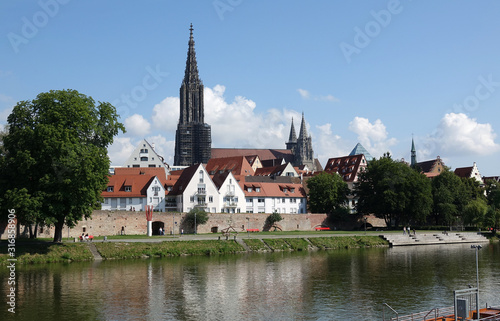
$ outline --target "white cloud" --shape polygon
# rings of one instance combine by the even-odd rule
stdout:
[[[298,88],[300,89],[297,89],[297,90],[302,98],[307,99],[311,96],[310,95],[309,91],[302,89]]]
[[[135,144],[132,143],[132,139],[129,137],[118,137],[114,139],[113,144],[108,147],[108,155],[111,161],[111,165],[116,166],[122,166],[133,152],[138,142]]]
[[[334,157],[344,156],[348,155],[349,151],[344,145],[345,144],[342,140],[341,136],[334,134],[331,129],[331,124],[327,122],[327,124],[316,126],[319,132],[313,140],[313,147],[315,152],[315,156],[319,159],[321,164],[326,164],[328,159]]]
[[[165,137],[161,135],[157,135],[153,136],[146,137],[146,139],[149,143],[155,147],[155,150],[158,155],[163,157],[165,162],[170,165],[173,165],[174,158],[175,140],[169,140]]]
[[[359,142],[366,148],[371,155],[375,157],[379,157],[385,153],[385,152],[390,151],[390,146],[396,145],[397,141],[395,138],[388,138],[388,133],[385,126],[379,118],[374,123],[370,123],[369,119],[360,117],[356,117],[349,123],[349,130],[357,134]]]
[[[336,102],[339,102],[340,100],[332,95],[330,94],[327,95],[311,96],[310,92],[307,90],[298,88],[297,90],[302,98],[305,99],[311,99],[311,98],[316,101]]]
[[[483,124],[479,123],[473,118],[469,118],[466,114],[460,113],[449,113],[444,116],[439,125],[437,130],[429,139],[435,148],[435,150],[440,150],[444,152],[449,156],[455,155],[474,154],[479,156],[484,155],[489,155],[500,150],[500,145],[495,142],[496,135],[493,130],[492,126],[488,123]]]
[[[135,136],[141,136],[143,137],[149,133],[151,128],[151,125],[142,115],[136,114],[133,115],[125,119],[124,124],[128,134]]]
[[[256,103],[251,100],[241,96],[236,96],[232,102],[227,102],[224,96],[225,87],[221,85],[216,85],[213,89],[205,87],[205,121],[212,126],[212,146],[217,147],[254,148],[285,148],[285,142],[288,138],[291,118],[300,119],[300,114],[298,113],[285,110],[270,109],[264,114],[255,113]]]
[[[153,126],[158,129],[174,134],[176,130],[179,118],[180,99],[177,97],[166,97],[163,101],[153,107],[153,113],[152,118]]]

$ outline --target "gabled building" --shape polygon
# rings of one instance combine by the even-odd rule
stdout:
[[[275,212],[285,214],[307,213],[307,197],[302,184],[284,183],[245,182],[239,182],[245,194],[246,204],[246,213],[271,213]]]
[[[484,182],[477,167],[476,162],[475,163],[474,161],[473,166],[468,167],[456,168],[454,172],[456,175],[462,178],[472,178],[476,179],[482,186]]]
[[[439,175],[445,170],[445,166],[443,161],[441,160],[439,156],[437,156],[437,158],[432,160],[421,162],[416,163],[416,168],[420,169],[421,172],[429,178],[432,178]]]
[[[136,168],[141,167],[163,167],[166,171],[167,176],[170,169],[169,164],[165,163],[164,158],[156,153],[154,146],[150,144],[144,138],[137,146],[123,166],[128,168],[132,167]]]
[[[116,210],[139,211],[145,210],[146,206],[151,205],[155,211],[165,212],[165,191],[164,184],[166,181],[165,169],[157,167],[155,168],[116,168],[114,174],[109,176],[109,180],[106,188],[101,194],[104,199],[101,205],[101,210]]]
[[[354,184],[359,180],[359,174],[365,170],[368,162],[364,154],[358,155],[352,155],[341,157],[334,158],[330,158],[327,162],[324,172],[332,174],[337,174],[341,176],[348,186],[351,191],[354,189]],[[348,201],[349,209],[351,213],[355,213],[355,210],[358,199],[355,195],[351,193],[348,197]]]
[[[169,203],[171,203],[175,200],[177,212],[188,212],[194,208],[200,208],[210,213],[216,213],[220,211],[220,207],[219,192],[217,187],[212,180],[202,163],[185,168],[177,178],[173,186],[172,187],[171,182],[166,181],[167,191],[166,197]]]
[[[220,202],[218,203],[221,205],[220,212],[225,213],[241,213],[245,208],[245,195],[238,182],[231,172],[225,172],[221,173],[219,172],[212,176],[212,179],[219,191]]]

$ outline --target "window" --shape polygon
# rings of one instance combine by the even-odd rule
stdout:
[[[296,203],[297,199],[295,198],[291,198],[290,201],[292,203]]]
[[[125,192],[131,192],[132,189],[131,186],[125,186]]]
[[[203,183],[204,177],[203,177],[204,175],[203,170],[200,170],[199,173],[199,182],[202,183]]]
[[[246,213],[253,213],[253,208],[247,208]]]
[[[140,161],[148,161],[148,157],[142,157],[141,156]]]
[[[148,167],[156,167],[156,165],[154,164],[149,164]]]
[[[247,198],[246,201],[248,203],[253,203],[253,199],[251,198]]]
[[[114,191],[114,187],[112,186],[108,186],[107,188],[107,192],[113,192]]]
[[[238,197],[234,197],[234,202],[237,203],[238,201]]]
[[[295,191],[295,188],[291,188],[290,191],[292,193],[296,192]]]
[[[258,203],[264,203],[265,202],[264,198],[258,198]]]
[[[193,203],[194,201],[194,196],[190,196],[190,202]]]
[[[132,204],[132,198],[128,198],[128,204]]]
[[[260,192],[260,187],[256,187],[255,190],[256,192]]]
[[[104,198],[104,202],[102,203],[107,204],[109,203],[109,198]]]
[[[286,193],[288,192],[288,189],[287,188],[283,188],[283,192]]]
[[[137,164],[133,164],[132,167],[134,168],[138,168],[141,166]]]
[[[247,190],[248,192],[252,192],[252,187],[248,187]]]
[[[213,196],[209,196],[209,202],[212,203],[213,201]]]
[[[282,199],[282,203],[285,203],[285,200],[287,199],[283,198]]]

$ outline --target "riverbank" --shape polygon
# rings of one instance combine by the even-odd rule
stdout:
[[[122,242],[118,241],[110,242],[93,242],[99,253],[104,260],[115,259],[124,259],[181,256],[190,255],[217,255],[253,252],[296,251],[321,250],[327,250],[357,248],[364,248],[388,246],[388,242],[377,236],[365,236],[352,235],[348,236],[301,237],[275,238],[262,238],[199,240],[173,240],[157,242]],[[69,243],[55,244],[50,242],[18,241],[16,245],[16,264],[28,264],[89,261],[94,260],[94,256],[91,252],[88,243]],[[2,250],[0,257],[0,265],[6,265],[10,257]]]

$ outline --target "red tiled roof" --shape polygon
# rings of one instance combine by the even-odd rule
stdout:
[[[246,197],[275,197],[302,198],[306,197],[306,193],[302,185],[303,184],[295,184],[289,183],[285,184],[277,183],[250,182],[249,182],[240,182],[240,186],[244,191]],[[253,188],[251,192],[248,191],[249,188]],[[256,188],[260,188],[259,192],[256,191]],[[291,193],[292,188],[295,192]]]
[[[343,157],[331,158],[328,160],[324,170],[324,172],[331,173],[329,174],[337,173],[347,182],[353,182],[355,179],[361,164],[362,159],[364,159],[364,155],[360,155],[346,156]]]
[[[285,168],[287,167],[288,163],[286,164],[272,167],[268,167],[258,168],[255,172],[255,176],[271,176],[276,175],[280,176]]]
[[[217,173],[231,172],[235,175],[254,175],[254,171],[248,161],[244,156],[233,156],[235,157],[219,158],[211,158],[207,163],[205,167],[207,171],[211,176]]]
[[[286,162],[291,162],[294,157],[291,150],[283,149],[249,149],[215,148],[211,148],[211,158],[222,158],[238,156],[254,156],[256,155],[260,158],[261,162],[265,160],[271,159],[275,159],[284,158]]]

